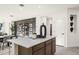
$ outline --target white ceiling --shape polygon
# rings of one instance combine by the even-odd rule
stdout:
[[[48,5],[51,6],[49,5],[54,6],[52,5],[57,6],[79,6],[79,4],[23,4],[29,6],[39,5],[43,6],[47,5],[46,6]],[[0,6],[9,6],[16,5],[20,5],[18,4],[0,4]]]
[[[24,4],[24,8],[28,8],[26,9],[31,8],[38,8],[39,6],[43,8],[50,8],[50,7],[54,8],[58,7],[65,8],[79,8],[79,4]],[[5,9],[12,8],[16,8],[17,7],[18,9],[19,5],[20,4],[0,4],[0,9]]]
[[[20,7],[19,4],[0,4],[0,20],[2,18],[2,19],[6,19],[7,18],[10,19],[10,16],[12,16],[12,15],[17,18],[24,17],[25,14],[25,17],[27,16],[28,17],[28,14],[30,16],[30,15],[33,16],[33,15],[38,15],[41,14],[42,12],[43,14],[47,12],[47,13],[52,13],[50,11],[53,11],[58,9],[61,9],[62,10],[62,7],[63,9],[67,9],[67,8],[79,8],[79,4],[24,4],[24,7]],[[45,12],[44,11],[45,11]],[[43,12],[44,12],[44,13]]]

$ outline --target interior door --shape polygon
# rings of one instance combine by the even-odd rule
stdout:
[[[64,28],[65,28],[64,24],[64,20],[60,19],[55,22],[55,26],[56,38],[56,45],[59,45],[64,46]]]

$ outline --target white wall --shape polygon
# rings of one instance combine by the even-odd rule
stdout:
[[[79,47],[79,8],[71,8],[69,9],[68,10],[68,22],[67,27],[68,25],[67,32],[67,47]],[[69,30],[70,26],[69,28],[69,24],[70,20],[69,22],[69,17],[72,13],[72,15],[77,15],[76,25],[75,32],[72,32],[72,34]]]

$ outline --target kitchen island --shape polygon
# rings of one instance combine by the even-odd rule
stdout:
[[[40,38],[32,39],[34,38],[25,37],[21,38],[23,37],[19,38],[10,40],[7,40],[12,43],[13,44],[15,44],[11,46],[14,48],[14,54],[17,55],[51,55],[55,54],[56,50],[56,39],[53,35],[52,37]]]

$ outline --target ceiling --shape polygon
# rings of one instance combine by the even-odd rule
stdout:
[[[54,7],[52,8],[59,7],[64,8],[62,7],[69,8],[79,8],[79,4],[23,4],[25,5],[23,6],[28,8],[26,9],[34,7],[35,8],[39,8],[39,6],[43,8],[45,7],[49,8],[47,7]],[[3,8],[5,9],[10,8],[20,7],[19,4],[0,4],[0,9]]]
[[[7,18],[7,19],[10,19],[10,17],[15,17],[16,16],[16,18],[24,17],[25,14],[25,18],[27,16],[28,17],[28,14],[29,16],[31,15],[31,16],[43,13],[44,14],[46,11],[47,13],[51,13],[50,11],[53,11],[58,9],[61,9],[62,10],[62,7],[63,9],[67,9],[67,8],[79,8],[79,4],[24,4],[24,7],[21,6],[19,6],[19,4],[0,4],[0,20],[2,18],[2,19],[6,19]],[[45,11],[45,12],[44,11]],[[43,12],[44,12],[44,13]]]

